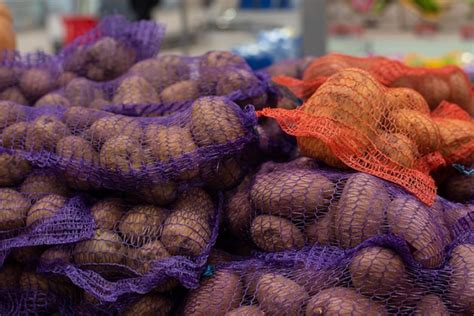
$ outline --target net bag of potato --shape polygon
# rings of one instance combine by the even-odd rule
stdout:
[[[336,73],[348,68],[356,68],[364,70],[369,73],[382,84],[388,87],[401,87],[414,89],[424,97],[433,111],[443,100],[457,104],[471,115],[474,115],[474,95],[468,77],[458,66],[448,66],[436,68],[410,67],[400,62],[382,57],[367,57],[363,58],[334,53],[316,59],[305,69],[302,80],[290,77],[280,76],[272,77],[275,82],[290,89],[298,96],[305,99],[310,98],[317,89],[330,77]]]
[[[204,97],[197,100],[185,111],[163,118],[135,118],[79,107],[64,108],[51,106],[38,109],[9,103],[0,104],[1,149],[17,155],[28,160],[34,165],[53,168],[65,172],[65,178],[72,187],[81,189],[102,188],[141,192],[152,191],[155,198],[155,203],[166,204],[175,199],[177,191],[186,186],[206,186],[216,189],[224,189],[236,185],[245,171],[247,162],[242,159],[248,148],[253,147],[257,139],[255,128],[256,120],[254,111],[250,108],[243,110],[233,102],[221,97]]]
[[[148,21],[128,22],[123,16],[109,16],[102,19],[100,23],[92,30],[74,40],[71,44],[67,45],[58,55],[58,59],[65,73],[69,73],[96,81],[105,81],[115,79],[128,71],[130,67],[137,62],[151,57],[158,53],[164,33],[164,26],[155,22]]]
[[[133,203],[112,197],[99,200],[91,206],[91,213],[95,223],[95,232],[91,238],[63,247],[52,248],[41,256],[38,270],[67,276],[73,283],[100,301],[113,302],[123,295],[133,293],[146,293],[152,290],[163,292],[173,289],[180,284],[188,288],[195,288],[212,246],[216,240],[221,216],[221,198],[214,199],[202,189],[191,188],[178,197],[176,201],[164,207],[159,207],[152,204]]]
[[[190,291],[182,304],[181,315],[377,315],[466,315],[474,313],[474,234],[460,239],[449,246],[450,250],[443,267],[436,269],[425,269],[418,266],[410,254],[409,249],[390,237],[369,240],[349,252],[333,247],[315,247],[303,250],[259,255],[252,259],[217,265],[216,271],[212,276],[203,278],[199,288]]]
[[[276,119],[284,131],[296,137],[302,155],[316,158],[333,167],[342,168],[350,168],[377,176],[400,185],[416,196],[426,204],[431,205],[436,195],[435,181],[430,177],[430,172],[445,163],[442,156],[451,151],[457,152],[466,143],[471,143],[474,138],[474,124],[472,120],[457,122],[448,121],[446,125],[434,119],[424,98],[414,90],[406,88],[386,88],[367,72],[359,69],[349,68],[340,71],[330,77],[320,87],[301,107],[294,110],[276,109],[264,109],[258,114]],[[453,131],[452,135],[446,136],[445,130]]]
[[[265,163],[254,176],[247,176],[239,186],[227,194],[224,210],[224,225],[233,237],[242,240],[267,253],[296,250],[313,246],[333,246],[343,249],[353,249],[369,239],[384,236],[395,236],[401,239],[418,264],[425,268],[437,268],[442,266],[446,253],[446,248],[452,240],[465,232],[474,231],[474,204],[453,203],[438,196],[432,207],[427,206],[398,186],[368,174],[356,172],[344,172],[325,169],[315,166],[314,160],[301,158],[288,163]]]

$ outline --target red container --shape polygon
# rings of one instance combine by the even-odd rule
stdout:
[[[84,34],[96,26],[98,22],[97,18],[90,16],[65,16],[63,18],[64,30],[65,28],[64,37],[64,44],[68,44],[78,37]]]

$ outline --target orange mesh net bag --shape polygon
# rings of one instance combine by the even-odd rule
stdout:
[[[300,108],[293,110],[265,108],[258,114],[276,119],[284,131],[291,135],[296,136],[299,148],[303,155],[318,159],[333,167],[350,168],[377,176],[398,184],[417,196],[420,200],[429,205],[433,203],[436,191],[435,183],[428,173],[446,162],[440,152],[444,144],[439,123],[447,118],[434,119],[430,114],[429,106],[423,97],[414,90],[406,88],[387,88],[367,72],[356,68],[349,68],[340,71],[328,78],[319,88]],[[463,120],[469,131],[472,122]],[[457,144],[453,139],[453,146]]]
[[[410,67],[400,62],[382,57],[368,57],[362,58],[334,53],[316,59],[308,66],[304,72],[302,80],[283,76],[273,76],[273,81],[288,88],[296,95],[304,99],[308,98],[332,75],[344,69],[351,68],[359,68],[368,72],[382,84],[389,87],[402,87],[411,88],[419,92],[426,100],[432,111],[444,100],[455,103],[470,114],[474,116],[474,94],[466,74],[459,67],[451,66],[436,68]]]

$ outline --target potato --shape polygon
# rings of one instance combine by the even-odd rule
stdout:
[[[450,314],[447,308],[441,299],[436,295],[432,294],[428,294],[423,297],[418,303],[414,312],[414,316],[431,316],[429,315],[438,316],[449,316]]]
[[[402,134],[396,133],[381,133],[375,140],[375,147],[385,156],[381,157],[384,160],[389,160],[393,162],[403,166],[407,168],[413,168],[415,165],[418,157],[420,156],[416,145],[414,142]]]
[[[244,176],[245,168],[242,167],[243,163],[240,158],[235,157],[231,157],[216,161],[212,160],[204,163],[201,166],[201,173],[200,171],[201,178],[206,184],[209,188],[216,190],[226,190],[231,188],[238,184],[243,177]]]
[[[65,183],[63,178],[59,174],[49,170],[44,170],[38,169],[30,173],[26,179],[25,179],[20,188],[20,192],[29,198],[33,200],[38,200],[43,197],[47,195],[57,195],[66,196],[69,191]]]
[[[35,102],[34,106],[37,107],[41,107],[51,105],[58,105],[67,108],[71,107],[71,104],[69,100],[60,94],[55,92],[51,93],[49,93],[40,98],[39,100]]]
[[[54,75],[49,71],[45,69],[36,68],[32,68],[27,70],[22,74],[19,82],[19,86],[22,92],[27,96],[33,99],[43,96],[56,87],[56,79]]]
[[[253,221],[251,227],[251,235],[254,242],[257,246],[265,251],[270,252],[282,251],[283,250],[298,249],[303,247],[305,242],[303,233],[291,222],[283,218],[275,216],[265,215],[258,215]]]
[[[166,205],[172,202],[176,199],[177,195],[177,190],[176,185],[172,182],[161,182],[161,183],[145,185],[139,189],[136,195],[137,198],[151,204],[160,205]]]
[[[364,294],[371,296],[379,296],[390,295],[400,289],[400,284],[404,283],[407,277],[404,263],[400,257],[393,251],[379,247],[367,247],[357,252],[353,258],[349,266],[349,270],[354,287]]]
[[[26,115],[26,108],[22,106],[9,101],[0,101],[0,131],[15,123],[22,121]]]
[[[305,170],[281,170],[270,173],[256,176],[254,184],[250,190],[251,199],[257,209],[266,214],[282,216],[291,219],[298,217],[313,217],[319,212],[327,208],[334,190],[334,184],[327,178],[323,175],[315,171]]]
[[[15,87],[11,87],[4,90],[0,93],[0,100],[13,102],[17,104],[26,105],[30,104],[29,103],[25,96],[22,93],[20,89],[14,86]]]
[[[435,121],[439,128],[442,141],[440,151],[445,158],[454,159],[450,156],[454,155],[455,162],[469,164],[474,162],[474,154],[467,155],[466,157],[457,157],[456,154],[463,146],[473,141],[474,141],[474,123],[455,119],[446,119],[439,120]]]
[[[87,131],[87,136],[91,141],[93,145],[97,144],[101,145],[111,138],[121,135],[125,135],[129,138],[136,142],[140,141],[143,131],[139,122],[135,118],[118,115],[112,115],[105,117],[101,118],[94,122],[91,126]]]
[[[225,316],[264,316],[265,314],[260,308],[254,305],[250,306],[242,306],[238,308],[232,310],[226,313]]]
[[[44,275],[33,272],[26,272],[26,271],[21,274],[18,288],[23,294],[24,298],[28,298],[24,302],[25,306],[21,308],[28,311],[34,310],[38,314],[50,315],[56,306],[54,295],[51,295],[52,293],[51,283],[48,278]]]
[[[139,171],[146,167],[149,163],[149,157],[148,157],[138,141],[128,136],[120,135],[111,138],[105,142],[100,152],[100,158],[99,160],[101,167],[113,172],[130,173]]]
[[[225,251],[220,249],[212,248],[210,252],[208,257],[207,262],[209,265],[213,265],[230,262],[235,261],[238,257]]]
[[[318,264],[310,265],[302,263],[298,263],[292,266],[287,276],[289,278],[304,288],[307,293],[311,296],[316,294],[325,289],[337,286],[343,280],[346,282],[345,270],[341,268],[334,268],[334,266],[330,266],[324,267]]]
[[[455,207],[444,212],[444,220],[446,224],[450,231],[455,232],[460,226],[464,229],[470,230],[474,229],[474,208],[473,204],[468,206],[461,206]]]
[[[149,241],[158,238],[161,232],[163,223],[168,215],[168,210],[152,205],[140,205],[132,208],[123,216],[120,222],[119,227],[120,232],[122,233],[127,244],[135,246],[140,246]]]
[[[181,193],[176,201],[170,207],[175,210],[184,210],[187,212],[194,212],[200,214],[205,218],[212,219],[215,215],[216,208],[213,201],[207,192],[200,188],[191,188]]]
[[[145,140],[147,145],[153,158],[160,162],[172,164],[175,161],[180,159],[184,161],[185,165],[180,166],[180,174],[178,178],[182,180],[188,180],[196,177],[199,172],[198,165],[191,156],[197,151],[197,147],[188,128],[185,128],[177,126],[165,126],[155,125],[151,124],[145,130]]]
[[[457,104],[458,104],[472,116],[474,115],[474,109],[469,107],[469,102],[471,96],[469,84],[470,85],[469,81],[466,77],[466,74],[462,71],[458,70],[458,71],[452,73],[449,78],[448,81],[451,91],[450,99],[447,100]],[[434,105],[437,106],[438,104]]]
[[[2,143],[3,147],[13,149],[24,149],[25,145],[25,142],[30,125],[26,122],[20,122],[11,125],[3,130],[2,135]]]
[[[42,253],[40,258],[40,262],[44,264],[53,264],[56,262],[60,262],[61,264],[65,263],[69,263],[71,259],[71,251],[67,248],[60,246],[55,246],[46,250]]]
[[[33,151],[46,151],[53,152],[56,150],[56,146],[60,139],[70,134],[70,132],[66,125],[54,116],[48,115],[42,115],[36,119],[32,122],[30,127],[27,132],[25,143],[26,150]]]
[[[9,290],[16,288],[18,286],[21,273],[22,273],[21,268],[20,266],[12,264],[4,264],[0,270],[0,288],[2,291]]]
[[[203,97],[192,103],[191,126],[191,131],[194,139],[198,146],[204,146],[224,144],[236,141],[241,137],[245,136],[246,132],[238,115],[238,110],[236,105],[231,102],[219,97]]]
[[[65,197],[58,195],[51,194],[46,196],[42,198],[32,205],[27,214],[26,225],[29,226],[41,221],[41,222],[51,218],[58,214],[65,205],[67,200]]]
[[[76,133],[81,132],[85,130],[91,126],[94,122],[108,114],[94,109],[90,109],[76,106],[72,106],[74,107],[69,108],[65,111],[63,120],[66,124],[71,130],[72,132]]]
[[[263,311],[270,315],[298,315],[302,312],[304,304],[308,297],[306,292],[303,287],[299,286],[298,284],[282,275],[274,273],[266,273],[261,276],[258,282],[256,292],[256,297]]]
[[[106,110],[109,105],[111,105],[111,102],[105,99],[99,98],[96,99],[90,103],[89,107],[93,109],[102,110]]]
[[[344,248],[351,248],[356,246],[365,240],[382,233],[385,216],[384,211],[390,201],[389,197],[381,181],[375,177],[362,173],[357,173],[350,176],[347,181],[342,192],[335,215],[335,230],[336,238],[340,246]]]
[[[224,72],[219,75],[219,79],[217,83],[216,90],[216,95],[225,96],[229,95],[234,92],[240,91],[244,93],[249,91],[259,85],[259,82],[256,76],[250,71],[246,69],[230,69]]]
[[[227,51],[211,51],[201,56],[199,63],[200,67],[226,67],[247,68],[249,67],[243,58],[231,52]]]
[[[450,99],[450,87],[446,81],[446,79],[435,75],[429,75],[427,74],[420,78],[416,83],[416,90],[422,95],[423,95],[432,110],[433,110],[439,105],[441,101]]]
[[[322,161],[326,164],[332,167],[343,169],[349,168],[338,158],[333,154],[331,149],[321,140],[317,138],[311,137],[298,137],[297,139],[298,147],[301,153],[306,156],[318,159]]]
[[[148,273],[152,269],[154,262],[162,260],[167,258],[171,256],[170,255],[162,243],[158,240],[154,240],[146,243],[140,248],[128,248],[126,257],[125,261],[128,266],[136,271],[142,275]]]
[[[388,119],[391,125],[391,129],[390,130],[396,133],[400,133],[413,140],[421,154],[425,154],[439,150],[440,144],[440,134],[438,126],[435,123],[429,116],[413,110],[403,109],[391,113]]]
[[[75,246],[73,253],[75,263],[79,265],[112,264],[117,264],[121,263],[125,255],[126,249],[118,235],[110,231],[99,229],[97,229],[91,239],[78,242]]]
[[[158,315],[163,316],[172,315],[171,311],[173,304],[171,300],[159,294],[145,294],[137,301],[131,305],[126,308],[122,315],[125,316],[134,316],[138,315],[143,316],[151,316]]]
[[[306,308],[306,316],[319,315],[362,315],[373,316],[388,315],[388,314],[384,306],[369,299],[359,294],[354,289],[339,287],[336,287],[324,290],[312,297],[309,301]]]
[[[415,111],[428,115],[430,114],[430,109],[424,97],[420,93],[413,89],[406,87],[400,87],[398,88],[391,88],[386,91],[385,95],[387,112],[386,115],[393,111],[398,111],[404,109]]]
[[[23,180],[31,171],[31,167],[28,161],[19,156],[13,155],[6,153],[0,153],[0,186],[4,187],[8,186],[12,186],[17,184]]]
[[[171,255],[196,256],[200,255],[210,241],[211,235],[211,228],[205,218],[200,214],[196,212],[190,212],[185,209],[178,209],[168,216],[163,225],[161,240],[164,245]]]
[[[64,71],[58,76],[57,83],[59,87],[64,87],[70,82],[74,79],[78,77],[77,76],[74,72],[67,71]]]
[[[30,204],[23,196],[23,195],[12,189],[2,188],[0,191],[0,230],[3,231],[12,230],[20,228],[24,226],[26,217]]]
[[[171,103],[183,101],[193,101],[200,96],[199,86],[196,80],[183,80],[169,86],[164,89],[160,94],[160,98],[163,103]]]
[[[94,85],[94,83],[86,79],[82,78],[77,78],[72,80],[68,83],[64,89],[64,93],[65,97],[69,100],[72,106],[89,107],[94,100],[98,98],[103,98],[103,94],[101,90],[97,89]]]
[[[445,243],[442,239],[441,230],[439,225],[433,217],[429,209],[416,199],[409,196],[399,196],[390,203],[387,210],[387,218],[390,231],[395,235],[401,237],[410,245],[413,250],[413,255],[415,259],[425,267],[430,268],[438,267],[443,261],[444,255],[444,247]]]
[[[56,154],[64,160],[73,163],[77,165],[82,164],[91,165],[89,166],[97,165],[99,161],[99,155],[94,149],[88,141],[83,138],[79,136],[66,136],[58,141],[56,148]]]
[[[15,69],[6,66],[2,66],[1,68],[0,66],[0,90],[2,90],[14,85],[15,85],[17,80],[16,75]]]
[[[448,178],[446,182],[443,184],[444,188],[444,196],[449,199],[459,202],[465,202],[469,201],[474,200],[474,174],[468,175],[457,174]]]
[[[28,247],[23,247],[13,248],[11,252],[11,257],[18,263],[24,265],[31,265],[35,266],[40,258],[40,257],[44,250],[44,246],[26,246]]]
[[[329,211],[312,222],[305,228],[305,232],[309,243],[312,244],[327,245],[333,245],[336,239],[335,232],[335,228],[334,217],[337,210],[337,202],[329,207]]]
[[[194,316],[205,315],[225,316],[227,310],[231,310],[238,307],[244,294],[241,282],[238,275],[225,270],[218,270],[212,277],[203,279],[200,286],[197,289],[190,291],[185,300],[184,305],[184,310],[183,315],[187,316],[196,315]]]
[[[252,177],[249,176],[245,178],[232,195],[226,201],[224,209],[224,216],[226,221],[227,227],[233,236],[241,238],[245,238],[250,228],[254,210],[250,199],[249,188]]]
[[[474,244],[460,244],[453,249],[449,262],[450,272],[448,284],[448,295],[456,309],[459,309],[466,314],[474,314]]]
[[[91,213],[94,219],[97,228],[107,230],[112,230],[117,225],[119,221],[122,217],[126,210],[125,203],[122,199],[118,198],[105,198],[95,203],[91,208]]]
[[[116,104],[133,105],[137,105],[156,104],[161,102],[158,95],[154,88],[148,81],[141,77],[136,75],[132,75],[124,79],[120,84],[115,92],[112,103]]]

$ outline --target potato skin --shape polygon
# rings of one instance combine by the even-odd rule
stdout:
[[[242,306],[238,308],[232,310],[226,313],[225,316],[263,316],[266,314],[260,308],[254,305],[250,305],[252,306]]]
[[[149,272],[152,268],[154,262],[168,258],[170,255],[162,243],[158,240],[154,240],[146,243],[140,248],[128,248],[126,257],[125,262],[128,266],[136,271],[141,274],[145,274]]]
[[[224,215],[227,227],[233,236],[243,239],[247,238],[248,231],[249,231],[253,216],[253,212],[254,210],[251,202],[249,189],[253,177],[248,175],[235,190],[235,192],[231,192],[229,197],[226,198],[224,210]]]
[[[376,148],[386,156],[384,160],[388,158],[392,161],[401,165],[408,168],[412,168],[415,164],[417,159],[420,155],[417,148],[415,143],[407,137],[402,134],[398,133],[381,133],[375,140],[375,144]]]
[[[184,80],[176,83],[165,88],[160,94],[160,98],[163,103],[170,103],[184,101],[192,101],[196,99],[200,96],[199,86],[196,80]]]
[[[103,117],[107,115],[106,113],[93,109],[86,108],[77,106],[73,106],[67,109],[64,114],[63,119],[66,125],[70,128],[72,132],[81,132],[85,130],[91,126],[94,122]]]
[[[0,93],[0,100],[9,101],[19,104],[24,105],[28,105],[29,103],[25,96],[23,94],[20,89],[14,86],[15,87],[11,87],[4,90]]]
[[[117,225],[119,221],[122,217],[125,212],[125,202],[118,198],[106,198],[95,203],[91,208],[91,213],[98,228],[106,230],[111,230]]]
[[[125,316],[134,316],[138,315],[143,316],[152,316],[156,315],[165,316],[171,315],[171,310],[173,305],[171,300],[159,294],[147,294],[142,296],[139,300],[127,308],[122,315]]]
[[[317,138],[311,137],[298,137],[297,139],[298,147],[302,154],[309,157],[316,158],[321,160],[328,165],[336,168],[343,169],[349,168],[338,158],[334,155],[329,147],[321,140]]]
[[[35,201],[47,195],[55,195],[66,196],[69,191],[64,180],[60,175],[60,174],[49,170],[45,170],[37,169],[30,173],[27,177],[22,184],[20,188],[20,192],[29,198]]]
[[[177,188],[175,183],[171,182],[161,182],[161,183],[146,185],[138,189],[137,198],[148,203],[156,205],[166,205],[173,202],[177,196]]]
[[[51,194],[53,195],[48,195],[42,198],[32,205],[28,212],[26,220],[26,225],[28,226],[32,225],[38,221],[53,217],[58,214],[61,209],[65,206],[66,202],[66,198],[62,196]]]
[[[84,107],[88,108],[95,99],[103,97],[103,93],[99,90],[94,87],[94,83],[84,78],[75,78],[70,81],[64,88],[64,95],[69,101],[72,106]]]
[[[438,316],[449,316],[450,314],[448,310],[442,300],[436,295],[432,294],[428,294],[423,297],[418,303],[414,312],[414,316],[431,316],[429,315]]]
[[[212,199],[208,193],[204,190],[196,187],[197,188],[191,188],[187,190],[180,194],[179,198],[170,206],[174,210],[185,210],[188,212],[193,212],[201,214],[203,218],[207,218],[210,220],[215,216],[215,212],[216,208]]]
[[[397,111],[405,109],[419,112],[425,114],[430,114],[430,109],[424,97],[418,92],[410,88],[404,87],[399,87],[397,88],[391,88],[386,91],[385,96],[386,101],[387,105],[387,112]]]
[[[218,270],[212,277],[204,279],[199,287],[189,293],[185,300],[184,307],[184,316],[202,316],[209,315],[224,316],[227,311],[238,307],[243,296],[243,290],[239,275],[223,270]]]
[[[110,139],[121,135],[125,135],[135,141],[139,141],[142,137],[143,131],[138,121],[131,117],[127,117],[119,115],[110,115],[99,119],[94,122],[86,132],[87,138],[91,141],[93,146],[98,145],[100,146]]]
[[[118,135],[107,140],[101,148],[99,159],[101,166],[113,172],[118,172],[127,173],[136,172],[144,168],[149,162],[149,157],[148,157],[138,141],[126,135]]]
[[[472,290],[474,287],[474,245],[470,244],[461,244],[454,248],[451,254],[451,257],[449,261],[450,273],[448,294],[455,307],[467,314],[474,314],[474,293]]]
[[[22,194],[12,189],[2,188],[0,191],[0,230],[11,230],[20,228],[25,225],[25,221],[28,211],[30,207],[30,203],[24,198]]]
[[[69,100],[60,94],[58,93],[52,92],[54,93],[49,93],[40,98],[39,100],[35,102],[34,107],[41,107],[51,105],[58,105],[67,108],[71,107],[71,104]]]
[[[91,239],[78,242],[75,247],[73,252],[74,262],[79,265],[108,264],[106,263],[114,264],[121,263],[124,257],[126,249],[125,249],[120,238],[117,234],[106,230],[98,229]]]
[[[25,146],[26,150],[39,152],[40,151],[46,151],[53,152],[56,150],[56,146],[60,139],[70,134],[70,132],[66,125],[62,122],[56,117],[51,115],[42,115],[33,121],[31,125],[28,129],[25,142]]]
[[[168,215],[168,211],[159,207],[151,205],[138,205],[129,210],[122,218],[119,225],[119,231],[123,234],[125,243],[135,246],[140,246],[149,241],[158,238],[161,232],[162,224]]]
[[[244,59],[238,55],[228,51],[210,51],[202,56],[200,62],[200,67],[231,67],[244,68],[248,68],[248,66]]]
[[[335,215],[335,230],[336,238],[340,246],[344,248],[352,248],[369,238],[382,233],[382,228],[385,217],[384,211],[390,200],[388,195],[381,181],[374,177],[363,173],[356,173],[348,178],[341,195]]]
[[[28,161],[18,156],[5,153],[0,153],[0,187],[12,186],[17,184],[23,180],[31,171],[31,166]]]
[[[443,118],[435,121],[439,128],[442,141],[440,151],[445,158],[450,162],[454,155],[455,162],[459,163],[463,163],[468,165],[474,162],[474,154],[472,154],[462,158],[456,157],[456,153],[465,145],[474,140],[474,123],[461,120]]]
[[[230,158],[225,158],[218,161],[212,160],[201,164],[200,173],[201,178],[206,184],[206,186],[214,190],[227,190],[233,187],[238,184],[243,177],[245,172],[246,167],[244,162],[238,157],[228,157]]]
[[[132,75],[124,79],[120,84],[115,92],[113,99],[113,104],[135,105],[148,104],[155,104],[160,103],[160,99],[157,93],[153,87],[148,81],[141,77],[136,75]]]
[[[251,235],[254,242],[257,246],[265,251],[270,252],[302,248],[305,242],[303,233],[291,222],[283,218],[275,216],[265,215],[259,215],[252,221],[251,230]]]
[[[15,123],[20,122],[24,120],[26,115],[26,108],[22,106],[9,101],[0,101],[0,131]]]
[[[56,81],[53,74],[46,70],[37,68],[33,68],[24,72],[21,77],[19,82],[19,86],[23,93],[33,99],[37,98],[44,95],[56,87]]]
[[[334,219],[335,213],[337,209],[337,201],[329,207],[329,211],[325,214],[319,217],[308,225],[306,226],[305,231],[308,241],[311,245],[316,244],[325,245],[329,245],[334,244],[336,239],[335,232],[335,226]]]

